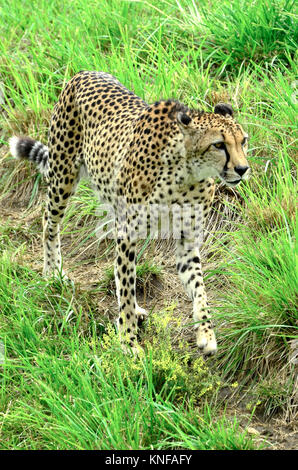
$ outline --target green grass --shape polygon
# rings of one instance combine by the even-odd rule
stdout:
[[[244,449],[259,448],[244,429],[241,416],[233,400],[222,401],[220,393],[228,388],[239,401],[245,391],[251,398],[248,408],[268,419],[273,415],[295,417],[295,365],[290,359],[298,337],[296,258],[297,220],[296,160],[297,150],[297,14],[295,2],[286,0],[258,2],[243,0],[217,2],[186,0],[151,0],[145,1],[113,0],[34,1],[28,2],[2,0],[0,8],[0,163],[0,202],[6,215],[0,223],[0,417],[1,449]],[[175,309],[176,291],[164,294],[165,309],[151,312],[142,336],[146,354],[136,360],[120,353],[113,328],[101,306],[108,291],[113,291],[112,241],[98,245],[95,228],[100,218],[96,198],[86,181],[81,183],[68,208],[63,227],[63,238],[69,247],[65,250],[74,267],[83,266],[87,277],[91,261],[106,262],[103,280],[99,288],[82,289],[43,280],[29,265],[41,231],[40,204],[45,185],[29,164],[16,163],[8,153],[6,143],[12,134],[23,134],[46,141],[51,111],[64,83],[81,69],[108,71],[149,103],[161,98],[176,98],[193,107],[210,111],[220,101],[231,102],[238,120],[250,134],[249,159],[253,169],[251,179],[237,189],[237,198],[219,196],[232,230],[226,233],[220,224],[211,229],[206,280],[212,299],[219,343],[219,355],[205,362],[188,345],[188,333],[180,312]],[[166,268],[158,266],[153,246],[147,240],[139,246],[137,273],[141,287],[150,276],[167,276]],[[25,219],[8,220],[7,212],[22,205]],[[236,411],[238,419],[233,417],[229,407]]]
[[[224,367],[230,374],[243,369],[246,376],[279,369],[287,362],[290,341],[297,337],[297,260],[296,251],[297,227],[297,205],[295,201],[296,183],[291,171],[291,159],[284,148],[268,168],[266,172],[248,186],[240,190],[246,205],[237,209],[243,212],[243,220],[237,231],[232,233],[232,242],[226,247],[222,248],[222,262],[217,272],[225,275],[229,282],[230,287],[217,314],[220,322],[223,316],[225,322],[221,335],[225,339],[221,353]],[[289,367],[289,371],[294,377],[294,367]]]

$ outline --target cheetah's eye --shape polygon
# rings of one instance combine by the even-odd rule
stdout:
[[[218,149],[225,150],[225,146],[224,142],[219,142],[221,143],[217,143],[213,144],[214,147]]]
[[[242,146],[246,145],[247,141],[248,141],[248,137],[244,137],[241,143]]]

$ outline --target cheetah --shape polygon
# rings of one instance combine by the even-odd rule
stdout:
[[[10,151],[14,157],[28,159],[36,164],[40,172],[45,175],[48,185],[47,202],[43,222],[44,262],[43,274],[47,277],[59,273],[63,276],[59,230],[69,198],[74,192],[83,170],[87,173],[99,195],[100,201],[112,205],[115,216],[115,238],[116,252],[114,269],[119,310],[117,326],[124,349],[138,351],[139,346],[137,336],[139,319],[144,317],[147,312],[136,304],[136,245],[139,227],[157,218],[163,219],[166,210],[171,212],[171,226],[176,232],[176,265],[179,276],[186,291],[193,303],[193,320],[197,346],[205,356],[215,353],[217,346],[203,280],[200,255],[200,244],[204,223],[214,197],[214,179],[218,178],[227,185],[233,187],[249,177],[250,170],[246,157],[248,136],[239,124],[235,122],[231,106],[223,103],[216,105],[212,113],[191,109],[178,101],[170,99],[148,104],[129,90],[113,76],[105,72],[81,71],[70,80],[63,90],[53,112],[49,132],[48,146],[31,138],[14,136],[10,140]],[[182,225],[177,222],[177,215],[188,212],[187,220]]]

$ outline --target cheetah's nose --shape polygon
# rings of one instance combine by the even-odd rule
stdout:
[[[249,168],[249,166],[237,166],[234,168],[237,173],[242,177],[244,174]]]

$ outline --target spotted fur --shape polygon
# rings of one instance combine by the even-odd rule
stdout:
[[[186,206],[190,209],[190,221],[178,230],[176,255],[178,273],[185,288],[193,302],[193,313],[198,347],[206,354],[214,353],[217,348],[203,281],[198,240],[201,236],[203,224],[212,203],[214,192],[214,178],[218,177],[227,184],[234,186],[247,177],[249,170],[246,158],[247,137],[240,125],[234,121],[232,108],[226,104],[218,104],[212,113],[193,110],[174,100],[162,100],[149,105],[122,85],[116,78],[106,73],[83,71],[74,76],[65,87],[54,109],[50,127],[48,147],[27,137],[13,137],[10,142],[11,152],[16,158],[26,158],[35,162],[48,181],[48,197],[44,220],[44,276],[62,271],[59,229],[69,197],[73,194],[80,175],[80,169],[84,167],[99,193],[100,200],[113,205],[116,215],[116,245],[115,274],[119,311],[118,325],[122,342],[138,349],[137,338],[138,318],[147,313],[136,304],[136,253],[137,227],[152,217],[154,205],[161,205],[164,210],[174,208],[173,214]]]

